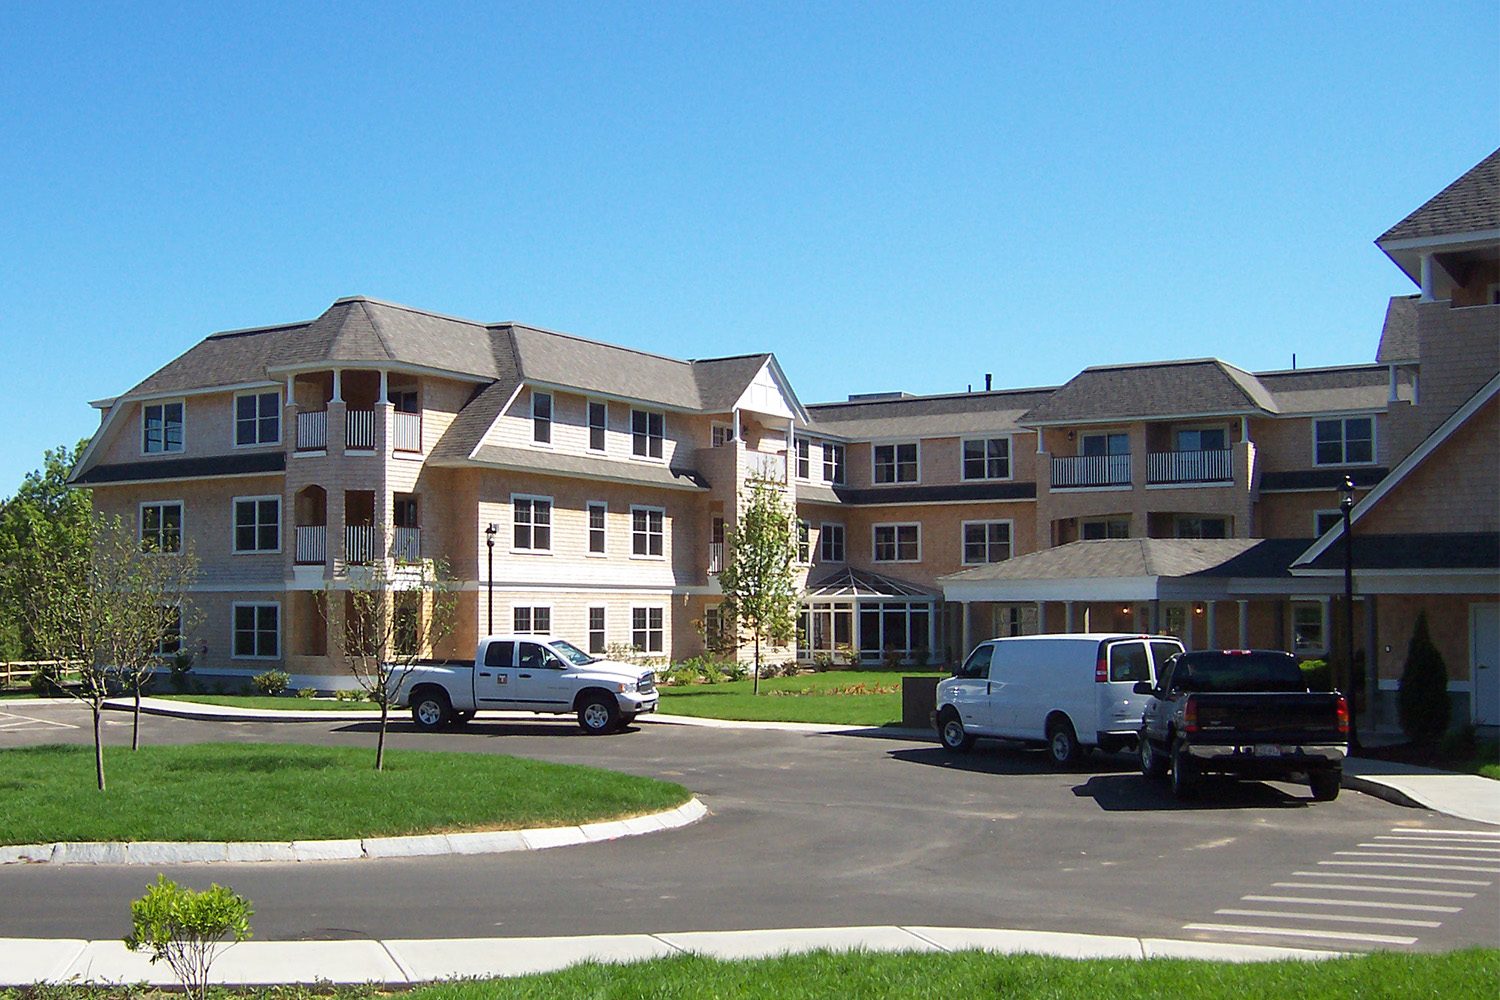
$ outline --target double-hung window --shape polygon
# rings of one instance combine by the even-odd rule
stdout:
[[[845,533],[843,524],[825,522],[821,525],[819,538],[820,558],[822,562],[841,563],[845,561]]]
[[[734,440],[734,426],[715,422],[711,427],[711,445],[717,448]]]
[[[1300,653],[1320,653],[1326,651],[1326,617],[1327,606],[1321,603],[1303,603],[1293,604],[1294,651]]]
[[[823,479],[827,482],[837,484],[843,484],[845,480],[845,448],[843,444],[825,441],[823,445]]]
[[[874,562],[916,562],[920,560],[920,525],[914,523],[875,525],[873,529],[874,539]]]
[[[918,481],[918,445],[914,442],[873,446],[873,480],[877,484],[914,483]]]
[[[660,557],[664,555],[664,528],[665,510],[661,508],[634,506],[631,508],[632,528],[632,552],[633,556]]]
[[[184,403],[180,402],[145,405],[142,409],[143,421],[142,451],[147,454],[183,452]]]
[[[632,612],[632,644],[641,651],[658,654],[664,650],[664,618],[663,609],[659,607],[633,607]]]
[[[158,656],[173,656],[181,650],[181,632],[182,618],[181,607],[174,605],[163,605],[158,607],[160,631],[155,651]]]
[[[800,438],[795,441],[796,478],[806,480],[810,478],[811,458],[811,442],[805,438]]]
[[[552,394],[533,390],[531,397],[533,432],[533,442],[540,444],[550,444],[552,439],[552,425],[553,399]]]
[[[587,550],[589,555],[602,555],[606,553],[606,538],[607,504],[603,502],[588,502],[587,507],[588,529],[588,543]]]
[[[513,496],[513,547],[518,550],[539,551],[551,551],[552,499],[548,498],[527,496]]]
[[[587,403],[587,414],[589,438],[589,450],[603,453],[606,449],[607,417],[608,409],[604,401],[592,400]]]
[[[143,503],[140,507],[140,540],[143,551],[165,553],[181,551],[181,539],[183,507],[181,501]]]
[[[275,552],[280,550],[280,514],[281,498],[274,497],[238,497],[233,499],[233,517],[234,549],[235,553]]]
[[[1081,525],[1081,536],[1083,540],[1100,540],[1129,538],[1130,521],[1122,519],[1104,519],[1100,520],[1085,521]]]
[[[1372,416],[1315,420],[1315,465],[1367,464],[1374,461],[1374,429]]]
[[[518,634],[535,634],[546,635],[551,633],[551,608],[546,606],[514,606],[513,611],[513,631]]]
[[[246,659],[279,659],[279,625],[280,605],[276,603],[234,603],[232,607],[232,637],[231,654],[233,658]]]
[[[1009,559],[1012,553],[1012,521],[991,521],[987,522],[965,522],[962,527],[963,533],[963,560],[965,564],[978,564],[1000,562]]]
[[[632,454],[637,457],[660,459],[663,455],[664,423],[664,414],[659,411],[632,409]]]
[[[797,561],[804,564],[810,562],[811,550],[811,526],[808,521],[799,519],[797,523]]]
[[[280,443],[280,396],[276,391],[236,395],[235,400],[235,443],[237,447],[273,444]]]
[[[588,610],[588,652],[595,655],[606,653],[606,608],[602,606],[590,606]]]
[[[965,439],[962,444],[962,479],[967,480],[993,480],[1010,478],[1010,439],[1003,437],[979,439]]]
[[[1218,517],[1195,517],[1188,516],[1176,518],[1177,538],[1196,539],[1222,539],[1228,537],[1228,522],[1226,518]]]

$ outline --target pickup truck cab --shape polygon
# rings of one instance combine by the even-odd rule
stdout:
[[[430,731],[470,719],[477,710],[518,710],[552,714],[576,714],[581,729],[590,734],[606,733],[627,725],[639,715],[655,711],[658,701],[653,672],[628,663],[594,657],[561,638],[533,635],[495,635],[480,640],[473,665],[415,665],[400,680],[395,702],[398,707],[410,707],[416,726]]]
[[[1349,736],[1348,701],[1340,693],[1309,691],[1296,658],[1287,652],[1259,650],[1183,652],[1168,662],[1157,683],[1139,682],[1134,692],[1150,696],[1144,708],[1139,748],[1141,770],[1147,777],[1160,779],[1170,775],[1174,795],[1182,800],[1195,797],[1203,772],[1227,773],[1254,779],[1285,780],[1305,773],[1315,799],[1324,802],[1338,797]]]

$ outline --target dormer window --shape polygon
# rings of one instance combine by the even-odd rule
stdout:
[[[663,457],[664,423],[664,414],[659,411],[632,409],[632,454],[637,457],[659,459]]]
[[[845,449],[843,444],[825,441],[823,445],[823,479],[829,483],[843,484],[845,480]]]
[[[183,440],[184,406],[182,402],[145,405],[142,409],[143,419],[143,452],[147,454],[181,452],[184,448]]]

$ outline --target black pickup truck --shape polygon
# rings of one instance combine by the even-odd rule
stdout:
[[[1339,793],[1349,736],[1349,709],[1345,697],[1337,692],[1315,692],[1308,689],[1296,658],[1286,652],[1257,650],[1191,651],[1172,658],[1154,686],[1148,681],[1137,682],[1134,692],[1151,696],[1145,708],[1139,748],[1141,770],[1147,777],[1161,779],[1170,774],[1173,794],[1180,799],[1194,798],[1204,772],[1230,773],[1247,778],[1285,780],[1305,773],[1315,800],[1332,801]]]

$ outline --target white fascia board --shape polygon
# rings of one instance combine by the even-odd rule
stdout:
[[[119,418],[119,414],[126,408],[116,400],[107,411],[101,424],[89,441],[68,474],[66,481],[70,482],[88,468],[95,451],[100,442],[110,435],[113,427]]]
[[[1234,417],[1276,415],[1273,411],[1253,407],[1248,409],[1176,414],[1125,415],[1082,419],[1065,419],[1049,421],[1028,421],[1018,422],[1019,427],[1040,429],[1065,427],[1083,429],[1091,427],[1108,428],[1141,422],[1205,420]]]
[[[1159,598],[1160,577],[1150,576],[1129,578],[1105,578],[959,581],[951,579],[940,580],[945,601],[1017,602],[1058,601],[1104,602],[1153,600]]]
[[[1351,509],[1350,516],[1351,526],[1376,505],[1484,405],[1500,391],[1500,373],[1497,373],[1437,428]],[[1292,563],[1293,571],[1314,561],[1344,534],[1341,520]]]
[[[710,491],[686,481],[680,485],[639,479],[623,475],[618,476],[606,474],[560,471],[513,463],[489,462],[472,457],[464,462],[451,461],[427,464],[439,467],[475,467],[589,482],[608,482],[629,485],[637,488],[671,490],[698,493],[705,493]]]
[[[1356,594],[1494,594],[1500,591],[1500,571],[1484,569],[1459,571],[1437,570],[1355,570],[1354,577]],[[1334,593],[1342,593],[1342,569],[1336,570],[1294,570],[1297,577],[1326,580]]]
[[[1434,252],[1492,247],[1500,238],[1500,229],[1489,229],[1447,234],[1442,234],[1385,241],[1377,241],[1377,246],[1389,254],[1395,251],[1432,249]]]

